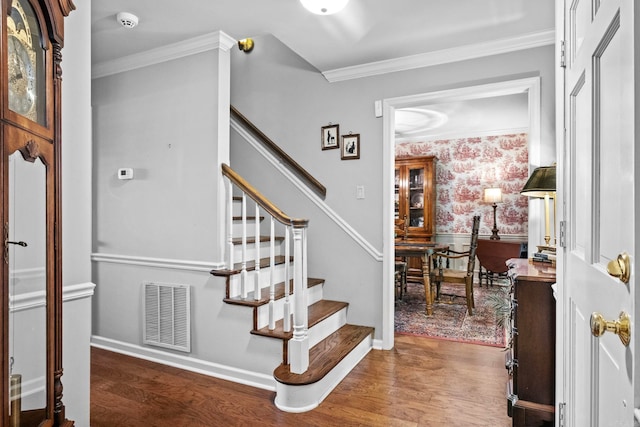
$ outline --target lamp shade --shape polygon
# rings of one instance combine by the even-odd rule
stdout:
[[[534,170],[520,193],[523,195],[530,197],[543,198],[546,196],[553,198],[556,190],[556,166],[548,166],[546,167],[539,167]]]
[[[315,14],[322,15],[328,15],[336,13],[343,9],[347,4],[349,0],[299,0],[306,9]]]
[[[484,190],[484,196],[483,198],[485,203],[501,203],[502,201],[502,193],[501,188],[488,188]]]

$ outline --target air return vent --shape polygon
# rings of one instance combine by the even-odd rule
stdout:
[[[187,352],[191,352],[190,325],[190,285],[144,282],[144,322],[143,343]]]

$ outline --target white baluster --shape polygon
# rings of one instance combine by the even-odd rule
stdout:
[[[260,300],[261,296],[260,287],[260,220],[259,205],[255,202],[255,245],[255,271],[254,296],[254,300]]]
[[[246,199],[246,195],[243,191],[242,196],[242,238],[241,236],[242,244],[242,250],[241,273],[241,295],[242,299],[246,299],[248,291],[247,288],[247,275],[248,275],[246,267],[247,261],[247,216]]]
[[[275,320],[275,219],[271,216],[270,227],[270,288],[269,292],[270,296],[269,307],[269,330],[274,330],[276,321]]]
[[[233,269],[234,265],[234,255],[233,232],[233,189],[231,181],[227,178],[225,181],[225,186],[227,193],[226,205],[227,221],[227,248],[228,268],[229,270]]]
[[[283,310],[284,310],[283,319],[283,330],[287,332],[291,331],[291,312],[290,289],[291,276],[290,261],[290,234],[291,230],[290,226],[285,226],[285,238],[284,242],[285,250],[285,281],[284,279],[285,287],[285,300]]]
[[[307,297],[305,276],[306,274],[306,233],[304,227],[293,227],[294,250],[294,305],[293,328],[293,336],[289,343],[290,365],[290,371],[295,374],[302,374],[308,369],[309,361],[309,340],[307,331],[308,317]]]

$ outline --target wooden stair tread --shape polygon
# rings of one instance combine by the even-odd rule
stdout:
[[[246,299],[244,299],[240,296],[233,297],[224,299],[224,302],[231,304],[253,307],[261,306],[269,303],[270,299],[270,291],[269,287],[261,288],[261,297],[258,301],[254,299],[254,292],[249,292]],[[275,301],[284,297],[284,282],[281,282],[275,285]],[[324,283],[324,279],[316,278],[308,278],[307,283],[308,288]],[[290,294],[293,295],[293,279],[290,282]]]
[[[278,382],[289,385],[305,385],[315,383],[323,378],[341,361],[355,348],[374,331],[373,327],[360,326],[347,324],[342,327],[312,348],[309,353],[309,367],[307,371],[301,374],[294,374],[290,372],[290,365],[281,364],[274,372],[274,377]]]
[[[232,242],[234,245],[238,245],[242,244],[242,237],[232,238]],[[260,242],[266,242],[270,241],[270,236],[260,236]],[[255,237],[248,237],[247,240],[247,244],[254,244],[255,242]],[[284,236],[275,236],[275,240],[278,241],[282,241],[284,240]]]
[[[308,328],[310,328],[344,308],[348,306],[348,303],[339,301],[325,300],[321,300],[308,307]],[[275,330],[269,330],[268,325],[260,329],[251,331],[252,334],[286,340],[290,340],[293,335],[293,331],[285,332],[283,329],[283,320],[281,319],[276,322]]]
[[[241,273],[242,269],[242,263],[235,263],[233,269],[227,269],[211,270],[211,274],[215,276],[229,276]],[[270,266],[270,257],[260,258],[260,268],[266,268]],[[247,271],[251,271],[255,270],[255,262],[256,261],[252,260],[247,262],[246,267]],[[275,257],[275,265],[283,264],[285,261],[285,256],[279,255]],[[290,257],[290,262],[294,258]]]

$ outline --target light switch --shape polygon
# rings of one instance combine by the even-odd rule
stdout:
[[[365,193],[364,186],[362,185],[358,185],[356,188],[356,198],[359,199],[364,199],[365,197]]]

